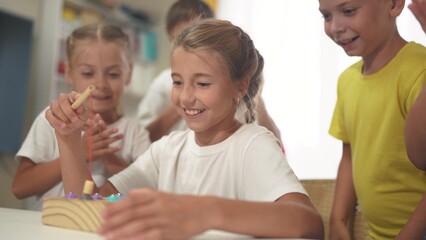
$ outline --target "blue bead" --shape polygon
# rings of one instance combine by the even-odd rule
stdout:
[[[123,196],[119,193],[117,194],[113,194],[107,197],[106,200],[106,201],[111,202],[117,201],[121,199],[122,197]]]

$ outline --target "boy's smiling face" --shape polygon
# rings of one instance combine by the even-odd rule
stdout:
[[[342,47],[349,56],[360,56],[365,58],[371,55],[375,55],[386,42],[390,35],[394,34],[395,28],[395,16],[391,16],[391,10],[393,7],[393,0],[319,0],[319,9],[324,18],[324,29],[326,34],[337,44]]]

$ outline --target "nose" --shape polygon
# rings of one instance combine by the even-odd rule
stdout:
[[[95,79],[95,85],[97,89],[103,89],[108,87],[109,85],[109,84],[107,80],[107,76],[106,76],[103,74],[98,74],[96,78]]]
[[[180,99],[183,104],[183,105],[188,107],[192,105],[195,101],[195,94],[194,90],[195,90],[191,85],[187,84],[185,85],[184,85],[180,93]]]
[[[332,34],[337,34],[341,33],[345,31],[345,25],[341,18],[335,17],[333,17],[328,23],[328,27],[329,31],[328,32]]]

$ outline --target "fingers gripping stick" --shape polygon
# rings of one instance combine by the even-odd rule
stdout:
[[[95,86],[91,85],[89,85],[84,91],[71,106],[71,108],[75,110],[76,109],[81,106],[86,99],[90,96],[91,92],[93,92],[96,88]]]

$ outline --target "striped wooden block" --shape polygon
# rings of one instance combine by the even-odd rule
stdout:
[[[96,232],[102,223],[101,212],[104,208],[105,204],[105,200],[92,200],[70,199],[59,197],[50,197],[44,199],[43,204],[42,220],[43,224],[52,226],[65,228],[89,232]]]

